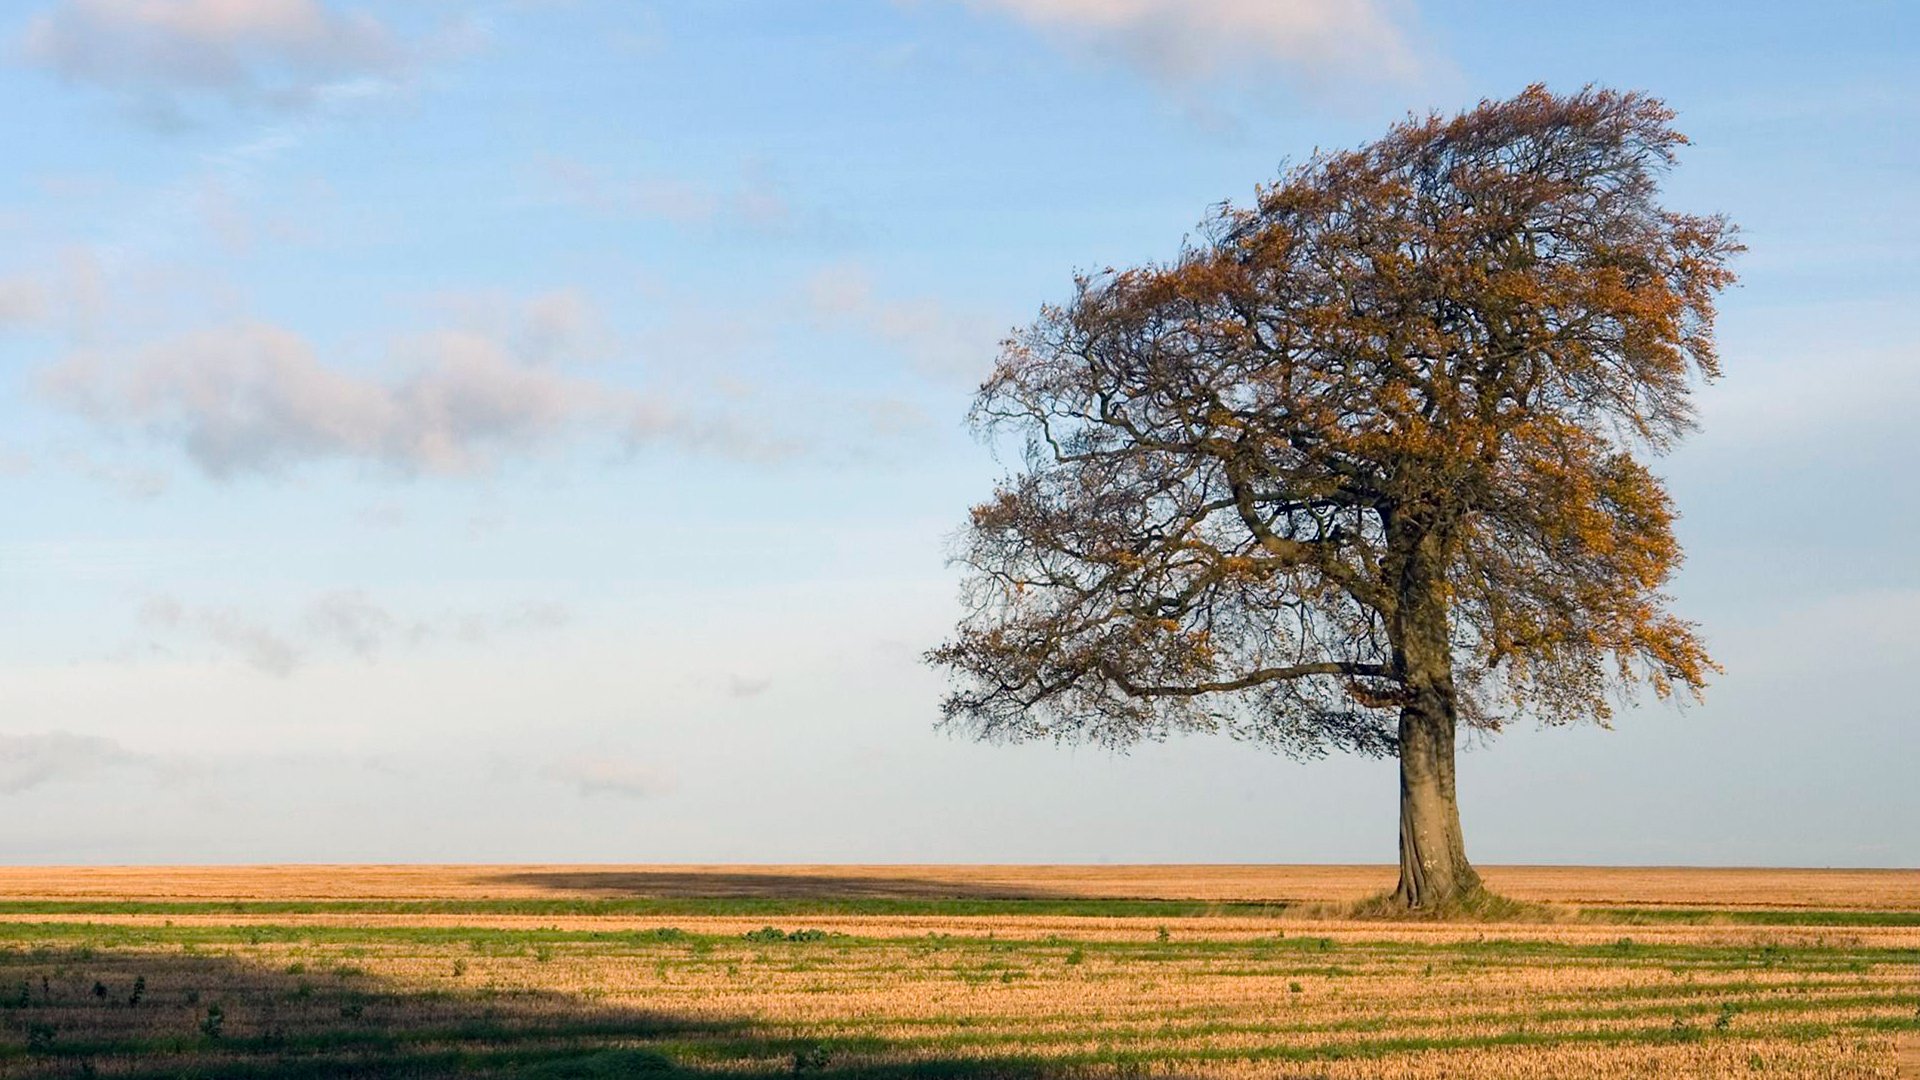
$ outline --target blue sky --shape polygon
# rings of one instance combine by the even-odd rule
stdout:
[[[1624,713],[1614,730],[1517,731],[1466,755],[1462,783],[1469,851],[1479,861],[1912,865],[1920,861],[1920,708],[1898,682],[1920,656],[1920,486],[1910,475],[1920,394],[1919,9],[1901,4],[1468,3],[1307,0],[709,0],[672,3],[39,0],[5,5],[0,33],[0,499],[0,859],[31,862],[379,860],[1386,861],[1394,851],[1392,764],[1339,758],[1300,765],[1221,740],[1183,739],[1124,755],[1052,746],[978,746],[931,730],[942,679],[917,662],[958,613],[944,543],[1003,467],[961,422],[999,335],[1070,292],[1072,272],[1165,257],[1220,200],[1243,200],[1291,160],[1370,138],[1410,111],[1452,110],[1538,82],[1645,89],[1670,101],[1694,142],[1667,188],[1675,208],[1730,213],[1751,247],[1722,312],[1727,378],[1701,392],[1704,431],[1661,465],[1681,506],[1689,562],[1674,591],[1727,668],[1702,707]]]

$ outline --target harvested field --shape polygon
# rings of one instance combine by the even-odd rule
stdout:
[[[1197,865],[1019,866],[1015,865],[765,866],[528,865],[470,866],[280,866],[0,868],[0,900],[33,898],[490,900],[661,898],[940,900],[1124,899],[1278,903],[1340,902],[1392,888],[1395,870],[1384,865]],[[1492,889],[1518,900],[1562,904],[1739,908],[1817,908],[1920,911],[1920,870],[1517,866],[1480,867]]]
[[[1488,875],[1512,893],[1558,904],[1535,921],[1499,925],[1349,921],[1304,904],[1356,899],[1380,885],[1380,868],[634,867],[185,868],[0,872],[0,1076],[588,1076],[1067,1077],[1164,1075],[1238,1077],[1894,1077],[1920,1028],[1920,909],[1912,872],[1509,869]]]

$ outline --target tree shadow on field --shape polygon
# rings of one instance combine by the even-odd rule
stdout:
[[[1024,900],[1072,898],[1072,894],[1020,884],[872,875],[859,872],[752,870],[567,869],[511,872],[492,876],[487,881],[610,898],[683,899],[847,900],[886,899],[909,900]]]
[[[641,1076],[667,1080],[759,1080],[804,1075],[822,1080],[904,1080],[915,1077],[1043,1077],[1052,1070],[1023,1061],[890,1059],[884,1042],[824,1043],[742,1017],[689,1016],[593,1001],[583,995],[523,986],[497,987],[467,978],[457,948],[424,959],[435,971],[407,984],[362,972],[334,948],[330,956],[283,963],[207,951],[210,946],[158,946],[149,941],[138,948],[0,946],[0,1079],[17,1080],[94,1076],[215,1080],[359,1077],[499,1077],[564,1080]]]

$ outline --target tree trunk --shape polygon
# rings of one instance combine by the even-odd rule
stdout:
[[[1408,695],[1399,720],[1400,799],[1400,876],[1394,900],[1409,909],[1434,910],[1478,889],[1480,882],[1465,853],[1455,786],[1456,713],[1450,621],[1445,585],[1446,547],[1443,531],[1402,520],[1389,533],[1396,580],[1396,608],[1391,624],[1395,664]]]
[[[1400,874],[1394,900],[1409,909],[1432,910],[1475,890],[1480,882],[1465,853],[1455,786],[1455,720],[1449,702],[1432,702],[1412,704],[1403,709],[1399,724],[1400,794]]]

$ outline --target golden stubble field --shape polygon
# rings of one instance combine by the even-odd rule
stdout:
[[[1391,884],[1386,867],[748,867],[468,866],[462,867],[7,868],[0,876],[0,1076],[611,1076],[1032,1077],[1895,1077],[1920,1025],[1920,874],[1909,872],[1494,867],[1487,878],[1506,895],[1546,905],[1524,922],[1459,925],[1337,918],[1338,906]]]
[[[0,898],[352,899],[477,900],[650,896],[806,898],[816,896],[917,899],[963,897],[1018,899],[1111,898],[1338,903],[1393,887],[1395,868],[1383,865],[551,865],[300,865],[172,867],[0,867]],[[1920,869],[1813,869],[1533,866],[1480,867],[1491,888],[1515,899],[1547,903],[1622,906],[1783,907],[1920,910]]]

